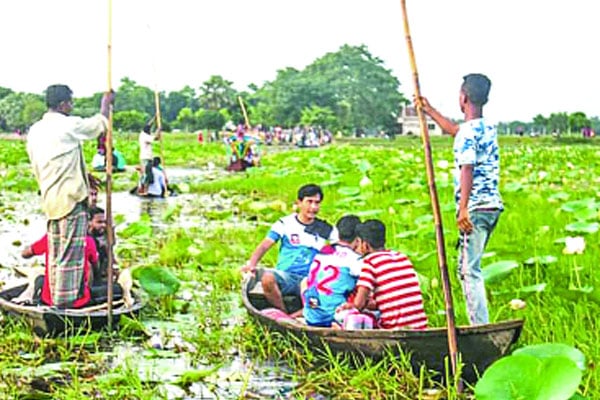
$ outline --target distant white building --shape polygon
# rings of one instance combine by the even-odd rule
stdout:
[[[406,106],[402,109],[401,116],[397,119],[400,126],[400,131],[402,135],[421,135],[421,129],[418,115],[415,107]],[[441,136],[443,133],[442,129],[432,120],[429,116],[425,115],[429,135],[434,136]]]

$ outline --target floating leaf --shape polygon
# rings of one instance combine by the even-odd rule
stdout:
[[[565,229],[570,232],[585,233],[594,233],[598,231],[600,227],[600,224],[596,222],[589,222],[579,221],[574,223],[567,225]]]
[[[567,212],[576,212],[581,210],[586,209],[596,208],[596,204],[595,199],[591,198],[580,200],[571,201],[566,203],[561,206],[561,210]]]
[[[400,198],[401,199],[396,199],[394,202],[398,204],[408,204],[413,203],[416,201],[412,199]]]
[[[321,187],[325,187],[334,186],[340,183],[340,180],[338,179],[332,179],[321,182],[320,185]]]
[[[423,215],[416,218],[414,222],[418,225],[428,224],[432,222],[434,219],[433,215],[431,214],[425,214],[427,215]]]
[[[354,187],[344,186],[346,187],[341,187],[338,189],[338,193],[344,196],[350,196],[350,197],[359,195],[360,193],[360,188],[358,187]]]
[[[522,183],[518,182],[510,182],[505,185],[502,191],[507,192],[515,192],[523,190],[524,186]]]
[[[548,197],[548,201],[552,202],[563,201],[567,200],[569,198],[569,194],[564,192],[558,192]]]
[[[578,210],[574,212],[574,217],[579,221],[586,221],[592,219],[596,219],[598,215],[597,210],[594,208],[583,208],[585,209]]]
[[[492,283],[498,280],[507,275],[514,269],[519,267],[518,262],[511,260],[505,260],[496,262],[487,266],[482,269],[482,274],[483,278],[486,283]]]
[[[396,238],[399,238],[404,239],[416,236],[419,234],[420,230],[410,230],[408,231],[404,231],[395,235]]]
[[[354,214],[359,217],[369,217],[381,214],[384,211],[380,209],[375,209],[373,210],[367,210],[355,212]]]
[[[358,163],[358,168],[363,174],[367,172],[372,169],[372,166],[368,160],[361,160],[359,164]]]
[[[522,287],[516,290],[519,292],[522,293],[539,293],[545,290],[545,289],[547,285],[546,283],[541,283],[539,284]]]
[[[516,400],[520,399],[535,400],[568,400],[576,391],[581,381],[582,373],[574,362],[563,356],[555,356],[541,359],[527,354],[518,354],[503,358],[492,364],[486,371],[475,387],[475,393],[477,400]]]
[[[166,268],[158,266],[147,266],[134,269],[132,273],[133,278],[138,280],[143,289],[149,294],[153,296],[160,296],[171,295],[177,292],[180,286],[179,279]]]
[[[487,252],[483,253],[482,257],[481,257],[482,259],[489,258],[496,256],[496,252]]]
[[[585,371],[586,367],[585,355],[581,351],[574,347],[566,344],[558,343],[545,343],[541,344],[531,345],[515,350],[512,355],[525,354],[541,359],[545,359],[557,356],[562,356],[568,358],[575,363],[580,370]]]
[[[543,255],[545,256],[540,256],[532,257],[524,261],[524,264],[528,266],[532,266],[537,264],[542,265],[548,265],[556,263],[558,261],[557,257],[550,255]]]

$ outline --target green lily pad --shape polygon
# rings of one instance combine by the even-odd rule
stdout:
[[[351,197],[356,196],[360,194],[360,188],[358,187],[354,187],[344,186],[346,187],[341,187],[338,189],[338,193],[344,196],[349,196]]]
[[[586,360],[585,356],[581,351],[574,347],[566,344],[558,343],[542,343],[544,344],[531,345],[518,349],[513,352],[513,355],[526,354],[542,359],[558,356],[563,356],[568,358],[576,364],[578,368],[583,372],[586,368]]]
[[[505,185],[504,186],[503,191],[506,192],[515,192],[520,191],[524,189],[524,185],[522,183],[518,182],[510,182]]]
[[[166,268],[159,266],[147,266],[134,269],[132,273],[132,277],[138,280],[143,289],[150,295],[159,297],[176,293],[180,286],[180,280]]]
[[[576,392],[582,377],[582,372],[570,358],[563,356],[556,356],[544,358],[540,358],[527,354],[519,354],[503,358],[497,361],[488,368],[475,387],[475,393],[477,400],[516,400],[520,399],[535,400],[567,400]]]
[[[589,222],[580,221],[567,225],[565,229],[570,232],[583,233],[595,233],[600,229],[600,224],[596,222]]]
[[[558,261],[557,257],[550,255],[545,255],[543,256],[538,256],[532,257],[524,261],[524,265],[531,266],[538,264],[541,265],[548,265],[556,263]]]
[[[482,275],[485,283],[493,283],[499,280],[507,275],[514,269],[519,267],[519,263],[517,261],[509,260],[505,260],[496,262],[487,266],[482,269]]]
[[[561,210],[567,212],[576,212],[585,209],[589,209],[596,208],[596,204],[595,199],[591,198],[586,199],[576,200],[565,203],[561,206]]]

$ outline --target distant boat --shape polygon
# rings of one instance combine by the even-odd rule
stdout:
[[[253,277],[244,281],[242,285],[242,296],[243,304],[252,318],[259,324],[269,329],[300,338],[307,338],[314,349],[323,349],[327,344],[334,354],[342,353],[356,355],[361,354],[366,357],[380,360],[388,350],[397,355],[401,353],[410,354],[414,372],[418,374],[421,365],[425,364],[427,368],[445,374],[445,359],[448,355],[447,331],[445,327],[416,330],[405,329],[393,330],[378,329],[368,330],[340,330],[328,328],[311,327],[299,321],[289,318],[278,319],[260,311],[272,307],[263,296],[261,285]],[[462,378],[473,383],[493,362],[507,354],[513,344],[517,342],[524,324],[524,320],[510,320],[491,324],[457,327],[458,347],[463,365]],[[301,309],[301,298],[288,296],[284,298],[288,311],[292,312]]]
[[[18,304],[10,301],[25,291],[28,285],[24,284],[0,292],[0,310],[11,316],[24,319],[31,327],[37,336],[54,336],[62,334],[76,333],[80,329],[100,330],[106,327],[108,322],[108,314],[106,304],[77,309],[64,309],[43,305],[32,305]],[[112,306],[113,326],[117,328],[121,315],[133,316],[137,315],[144,305],[139,298],[134,295],[134,303],[130,308],[121,301],[115,301]]]

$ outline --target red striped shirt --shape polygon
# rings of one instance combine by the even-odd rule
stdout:
[[[427,318],[424,311],[422,295],[417,275],[412,264],[406,255],[393,251],[385,250],[375,252],[368,255],[363,259],[364,264],[357,285],[369,289],[372,293],[378,309],[381,313],[379,324],[382,328],[389,329],[407,327],[418,329],[427,328]]]

